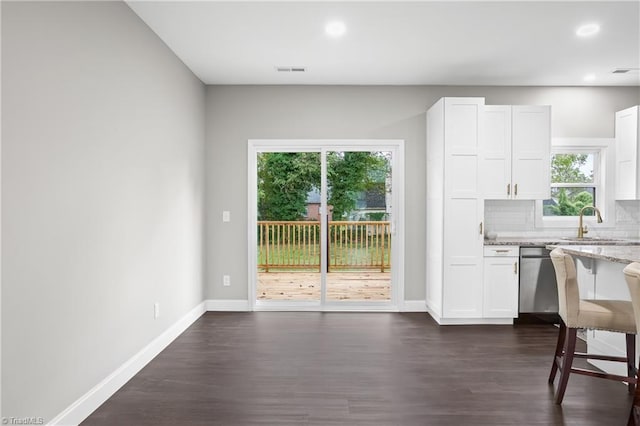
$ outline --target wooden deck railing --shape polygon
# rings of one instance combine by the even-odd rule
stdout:
[[[327,238],[329,270],[355,270],[378,269],[382,272],[390,269],[390,249],[391,245],[390,222],[386,221],[330,221]],[[267,272],[278,269],[297,270],[320,270],[320,224],[316,221],[258,221],[258,269]]]

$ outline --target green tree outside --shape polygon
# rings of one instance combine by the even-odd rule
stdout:
[[[282,220],[289,221],[305,219],[307,196],[309,192],[320,187],[320,153],[277,153],[261,153],[258,157],[258,213],[260,220]],[[374,152],[329,152],[327,156],[328,204],[332,206],[334,220],[344,219],[355,209],[358,193],[369,190],[380,188],[390,170],[390,160],[384,153]]]
[[[585,187],[562,187],[552,188],[552,200],[545,201],[544,210],[544,216],[577,216],[582,208],[588,205],[593,205],[595,196],[591,193],[592,187],[585,185]],[[583,171],[588,159],[588,154],[557,154],[553,156],[551,166],[551,183],[578,183],[593,184],[593,171],[587,175]],[[592,215],[593,211],[589,210],[585,213]]]
[[[274,220],[291,221],[304,219],[306,211],[306,200],[308,192],[314,188],[320,186],[320,153],[303,153],[276,152],[259,154],[257,163],[258,169],[258,214],[260,220]]]
[[[389,171],[389,161],[382,153],[360,152],[329,152],[327,159],[327,166],[328,172],[327,176],[329,188],[328,204],[333,206],[333,220],[344,220],[355,209],[358,193],[370,190],[379,190],[379,183],[384,183],[386,176]]]
[[[588,158],[588,154],[557,154],[553,156],[551,167],[551,183],[588,183],[593,182],[593,176],[592,172],[588,177],[581,169],[581,167],[585,166]]]

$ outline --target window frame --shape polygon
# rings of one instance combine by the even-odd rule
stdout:
[[[614,138],[553,138],[549,161],[551,161],[551,155],[572,153],[581,154],[595,153],[594,164],[594,183],[574,185],[584,187],[594,186],[596,191],[596,207],[602,212],[603,223],[597,223],[594,216],[584,216],[584,223],[595,229],[607,228],[615,226],[614,210],[615,206],[613,186],[614,159],[613,155]],[[578,216],[543,216],[543,200],[535,200],[535,224],[537,228],[570,228],[577,227]],[[568,185],[557,185],[562,188]]]
[[[602,193],[601,192],[602,181],[601,172],[602,167],[600,158],[601,156],[601,149],[597,148],[586,148],[582,147],[578,149],[570,147],[561,147],[563,148],[551,149],[551,157],[558,154],[562,155],[563,154],[593,155],[593,181],[584,183],[571,183],[567,182],[559,183],[551,183],[550,188],[594,188],[594,193],[595,205],[600,209]],[[544,209],[543,214],[544,219],[555,217],[555,218],[562,217],[578,217],[576,216],[560,216],[544,215]]]

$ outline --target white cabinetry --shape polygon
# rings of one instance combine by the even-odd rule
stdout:
[[[514,318],[518,317],[518,297],[519,275],[519,247],[515,246],[485,246],[484,253],[484,273],[483,296],[483,316],[486,318]]]
[[[486,199],[512,199],[533,200],[550,198],[550,151],[551,141],[550,106],[492,106],[484,107],[484,132],[480,152],[480,181],[482,196]]]
[[[638,146],[640,140],[639,113],[640,109],[638,105],[615,113],[615,119],[616,173],[616,200],[636,200],[640,199],[640,172],[639,168],[640,160],[640,150]]]
[[[476,319],[483,317],[482,295],[483,241],[483,217],[484,203],[478,187],[478,153],[482,134],[484,98],[442,98],[427,111],[427,119],[427,303],[430,314],[441,324],[463,322],[474,323]]]

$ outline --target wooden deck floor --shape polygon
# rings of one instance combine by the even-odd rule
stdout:
[[[327,276],[327,300],[362,300],[381,301],[390,299],[390,289],[391,277],[390,272],[361,271],[357,272],[330,272]],[[316,272],[258,272],[257,295],[257,300],[320,300],[320,274]]]

